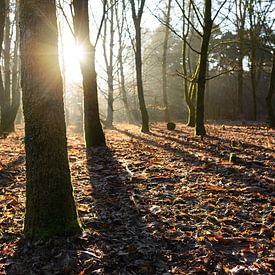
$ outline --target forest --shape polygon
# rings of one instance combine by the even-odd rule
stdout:
[[[275,274],[275,198],[275,0],[0,0],[0,275],[103,274],[131,275],[162,274]]]

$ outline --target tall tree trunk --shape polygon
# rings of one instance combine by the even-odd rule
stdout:
[[[140,21],[138,18],[135,23],[136,35],[136,69],[137,89],[138,93],[139,105],[141,111],[142,121],[142,126],[141,131],[145,133],[149,133],[149,119],[147,109],[145,103],[143,87],[142,72],[142,65],[141,44],[141,34]]]
[[[7,8],[6,5],[6,0],[0,0],[0,58],[2,55],[2,47],[4,36],[4,31]],[[0,104],[1,114],[0,127],[1,129],[3,114],[3,105],[5,93],[4,89],[4,85],[2,75],[2,69],[0,65]],[[1,130],[0,133],[1,135]]]
[[[268,93],[266,99],[266,103],[268,115],[269,121],[269,125],[271,128],[275,128],[275,114],[272,103],[272,98],[274,94],[275,86],[275,48],[273,51],[273,56],[272,69],[270,79],[270,83]]]
[[[97,84],[95,66],[95,47],[91,44],[90,40],[89,25],[88,4],[88,0],[73,0],[74,16],[74,23],[75,33],[78,44],[82,46],[85,50],[85,58],[80,61],[80,67],[83,78],[84,104],[84,123],[85,135],[86,147],[105,146],[105,138],[99,116],[98,99]]]
[[[142,122],[142,126],[141,131],[145,133],[149,133],[149,118],[145,102],[144,95],[143,85],[142,74],[142,64],[141,43],[141,20],[145,3],[145,0],[141,0],[138,4],[139,4],[138,10],[136,13],[135,4],[135,0],[130,0],[131,5],[132,9],[132,17],[134,22],[135,30],[135,52],[136,74],[137,88],[139,103],[140,110],[141,112]]]
[[[104,48],[105,54],[105,58],[107,70],[108,93],[107,108],[107,117],[105,122],[105,126],[108,128],[112,128],[113,126],[113,114],[114,110],[113,109],[114,99],[114,95],[113,74],[113,57],[114,37],[114,5],[113,0],[110,0],[110,32],[109,53],[109,60],[108,60],[106,52],[106,31],[105,34],[105,43]],[[105,27],[107,24],[108,18],[106,18],[105,23]]]
[[[253,4],[253,0],[250,0],[249,5],[249,15],[250,27],[249,31],[250,37],[250,46],[251,44],[250,53],[250,58],[251,64],[250,68],[251,82],[252,91],[253,105],[253,120],[256,121],[257,119],[257,102],[256,95],[257,91],[256,74],[256,44],[257,42],[255,38],[255,31],[253,19],[253,11],[254,13]]]
[[[185,76],[183,81],[184,91],[185,103],[186,103],[188,115],[187,116],[187,126],[192,127],[196,126],[195,125],[195,91],[195,85],[194,80],[196,83],[197,79],[197,69],[196,69],[191,82],[190,82],[188,87],[188,83],[187,74],[188,76],[187,67],[187,63],[186,58],[188,61],[189,65],[189,69],[191,69],[190,63],[190,51],[189,54],[187,59],[187,41],[189,32],[190,26],[191,25],[186,26],[186,20],[184,15],[183,17],[183,30],[182,35],[183,33],[182,52],[182,68],[184,76]],[[192,17],[191,18],[192,23],[194,23],[194,13],[191,8],[191,0],[189,3],[189,8],[188,6],[189,12],[188,17]],[[182,9],[185,13],[186,7],[185,0],[183,0],[182,3]],[[193,28],[190,34],[190,39],[189,43],[191,42],[192,38],[194,35],[194,31]]]
[[[122,14],[122,22],[120,23],[118,11],[119,7],[117,4],[116,9],[116,20],[118,32],[118,56],[119,72],[120,84],[120,88],[122,96],[122,99],[126,113],[127,118],[129,123],[132,123],[133,121],[132,115],[130,111],[128,99],[126,89],[125,82],[125,78],[123,60],[123,43],[122,39],[124,26],[125,22],[125,18]],[[123,6],[122,12],[123,13],[125,9],[125,5],[124,0],[122,4]]]
[[[206,134],[204,123],[204,97],[205,93],[206,75],[207,66],[208,58],[208,50],[211,34],[213,22],[211,16],[211,0],[205,0],[204,24],[204,27],[201,47],[200,52],[199,62],[198,81],[197,101],[196,108],[196,117],[195,134],[201,136]]]
[[[55,1],[33,0],[20,0],[20,35],[23,102],[25,121],[26,176],[27,180],[26,197],[26,210],[24,232],[27,237],[34,239],[42,239],[57,235],[71,235],[81,231],[78,221],[71,182],[67,151],[65,122],[61,74],[58,59],[58,40]]]
[[[238,8],[239,16],[237,24],[239,24],[237,33],[238,33],[239,44],[238,59],[238,65],[239,69],[238,74],[238,81],[237,100],[237,104],[238,116],[240,119],[243,115],[243,77],[244,71],[243,67],[244,51],[244,38],[245,28],[244,30],[246,16],[247,6],[247,0],[243,1],[241,0],[237,0],[236,5]]]
[[[168,45],[169,33],[169,29],[168,27],[170,23],[171,2],[171,1],[172,0],[168,0],[167,10],[165,22],[166,27],[165,28],[165,34],[163,46],[162,66],[162,85],[163,95],[164,115],[164,120],[168,123],[170,120],[170,116],[168,103],[167,90],[167,55]]]
[[[9,112],[9,116],[8,127],[11,131],[15,131],[15,121],[18,111],[20,104],[20,72],[19,51],[19,43],[20,39],[19,24],[19,0],[16,0],[16,32],[14,46],[13,54],[12,75],[12,80],[11,93],[12,97],[11,104]]]
[[[5,1],[5,5],[7,10],[5,20],[4,44],[5,48],[4,53],[4,88],[2,92],[1,101],[1,118],[0,129],[0,133],[8,133],[13,129],[9,129],[9,119],[10,99],[11,101],[10,94],[10,62],[10,45],[11,41],[10,36],[10,21],[9,12],[10,4],[9,0]]]

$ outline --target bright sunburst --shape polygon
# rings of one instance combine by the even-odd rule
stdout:
[[[63,48],[62,46],[63,54],[65,71],[66,81],[69,83],[80,82],[82,78],[81,76],[80,67],[80,61],[83,61],[85,58],[85,52],[83,48],[75,43],[74,39],[65,36],[63,39]]]

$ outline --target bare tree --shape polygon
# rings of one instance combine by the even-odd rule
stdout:
[[[145,2],[145,0],[142,0],[138,1],[138,5],[136,8],[136,1],[134,0],[130,0],[131,7],[132,11],[132,16],[135,28],[135,50],[136,72],[136,76],[138,95],[140,111],[141,111],[142,122],[142,126],[141,131],[145,133],[149,133],[149,118],[145,102],[144,95],[143,87],[142,74],[142,63],[141,42],[141,21],[143,13]]]
[[[167,92],[167,55],[168,45],[169,33],[170,31],[168,27],[170,23],[171,4],[171,0],[168,0],[167,6],[167,10],[165,18],[165,25],[166,25],[165,29],[165,33],[163,47],[162,66],[162,86],[163,94],[164,114],[164,119],[167,123],[170,122],[170,117],[168,101]]]
[[[105,17],[104,24],[103,47],[104,53],[104,57],[107,70],[108,95],[107,100],[107,115],[105,123],[105,127],[108,128],[112,128],[113,124],[113,114],[114,92],[114,81],[113,68],[114,64],[113,60],[114,54],[113,50],[114,46],[114,0],[111,0],[107,1],[107,7],[109,11],[110,15]],[[109,53],[108,55],[107,44],[107,30],[109,24],[109,34],[110,38],[109,43]]]
[[[95,66],[95,48],[92,44],[90,40],[89,18],[88,9],[88,0],[73,0],[72,3],[74,14],[74,23],[75,35],[78,44],[82,46],[85,52],[85,57],[80,62],[80,66],[83,79],[84,105],[84,119],[85,139],[87,147],[100,146],[106,146],[105,138],[99,116],[98,97],[97,84]]]

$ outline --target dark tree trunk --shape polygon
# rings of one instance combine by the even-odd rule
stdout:
[[[0,0],[0,58],[2,55],[2,47],[4,36],[4,32],[6,13],[6,0]],[[1,114],[0,129],[2,124],[3,111],[4,93],[5,93],[4,88],[3,80],[2,75],[2,70],[0,65],[0,102]],[[1,133],[1,128],[0,130],[0,135]]]
[[[237,18],[239,22],[236,23],[239,23],[238,36],[239,42],[238,61],[238,65],[239,69],[238,74],[238,82],[237,99],[237,103],[238,117],[242,119],[243,113],[243,76],[244,72],[243,68],[244,48],[244,36],[245,30],[244,30],[246,14],[247,4],[247,0],[243,2],[243,1],[239,0],[237,6],[238,4],[239,14],[239,18]]]
[[[142,1],[138,2],[138,7],[136,12],[135,4],[136,6],[135,0],[131,0],[132,16],[135,28],[135,53],[136,73],[137,89],[138,93],[139,105],[141,113],[142,121],[142,126],[141,131],[145,133],[149,133],[149,118],[145,102],[144,95],[143,85],[142,74],[142,64],[141,43],[141,20],[145,3],[145,0],[140,0]]]
[[[139,105],[141,113],[142,121],[142,126],[141,131],[145,133],[149,133],[149,118],[145,102],[144,95],[143,87],[142,72],[142,65],[141,44],[141,34],[140,19],[136,19],[135,21],[136,39],[136,51],[135,55],[136,65],[136,69],[137,89],[138,93]]]
[[[269,121],[269,125],[271,128],[275,128],[275,114],[272,103],[272,98],[274,94],[275,86],[275,48],[273,51],[273,59],[271,75],[270,79],[270,83],[268,93],[266,99],[266,103],[268,115]]]
[[[257,119],[257,102],[256,95],[257,91],[256,70],[256,53],[257,37],[255,37],[255,31],[253,19],[253,15],[254,11],[253,6],[253,2],[254,1],[250,0],[249,5],[249,13],[250,29],[249,31],[251,44],[250,53],[250,58],[251,64],[250,68],[251,82],[252,91],[253,107],[253,115],[252,117],[255,122]]]
[[[8,128],[12,131],[16,130],[15,129],[15,121],[18,111],[20,104],[20,75],[19,48],[20,35],[19,30],[19,0],[17,0],[16,3],[16,33],[15,37],[16,37],[14,44],[13,58],[12,71],[12,81],[11,92],[12,98],[10,107],[9,112],[9,117]]]
[[[86,147],[105,146],[105,138],[100,120],[98,102],[97,82],[96,78],[95,63],[95,47],[91,44],[90,40],[89,25],[88,4],[88,0],[73,0],[74,14],[74,23],[75,33],[77,40],[78,44],[82,46],[85,50],[85,58],[80,61],[80,66],[83,79],[84,105],[84,125],[85,133]]]
[[[5,14],[5,21],[4,42],[5,48],[3,56],[4,56],[4,84],[2,84],[1,95],[1,114],[0,129],[0,133],[9,133],[13,129],[9,129],[9,120],[10,98],[10,24],[9,11],[8,13],[9,7],[9,1],[5,0],[6,13]]]
[[[20,0],[20,38],[21,52],[23,104],[25,120],[26,175],[27,179],[26,197],[26,210],[24,232],[27,237],[34,239],[42,239],[57,235],[71,235],[81,231],[78,221],[71,182],[67,151],[65,122],[61,74],[58,61],[56,10],[54,0],[47,1],[41,0]]]
[[[211,0],[205,0],[204,24],[204,29],[201,47],[200,52],[199,64],[198,79],[197,103],[196,106],[196,117],[195,134],[201,136],[206,134],[204,123],[204,97],[205,93],[206,75],[207,66],[208,58],[208,50],[211,34],[213,22],[211,16]]]
[[[16,27],[15,25],[16,31],[15,40],[13,50],[13,59],[11,56],[11,24],[10,20],[9,13],[6,14],[5,26],[4,41],[5,45],[4,58],[4,87],[0,88],[1,92],[1,112],[0,133],[5,133],[7,134],[15,130],[14,126],[15,120],[18,110],[20,103],[20,97],[19,72],[18,50],[19,44],[19,38],[18,15],[18,7],[19,5],[17,1],[16,12],[16,19],[15,17]],[[6,0],[6,10],[9,11],[10,1]],[[2,84],[2,79],[0,81]]]
[[[162,66],[162,82],[163,88],[162,86],[163,94],[164,114],[164,119],[166,123],[170,122],[170,116],[168,103],[167,90],[167,53],[168,47],[169,29],[168,27],[170,23],[170,22],[171,0],[168,0],[167,10],[166,19],[166,24],[164,41],[163,46]]]

